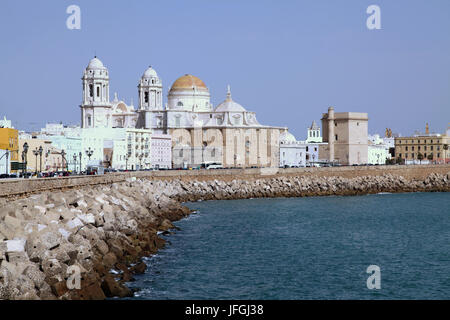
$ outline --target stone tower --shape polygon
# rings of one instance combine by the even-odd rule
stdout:
[[[109,99],[109,74],[107,69],[97,57],[94,57],[89,63],[83,74],[82,80],[83,90],[81,109],[81,124],[82,128],[107,127],[111,127],[111,105]]]

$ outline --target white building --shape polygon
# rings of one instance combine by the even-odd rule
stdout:
[[[306,155],[305,157],[306,165],[309,166],[313,165],[313,163],[322,162],[325,160],[319,158],[319,149],[321,145],[328,145],[322,142],[321,129],[316,123],[314,119],[312,124],[307,130],[307,139],[301,142],[305,144],[305,151]]]
[[[386,160],[391,159],[391,155],[389,151],[394,145],[393,140],[395,138],[381,138],[379,134],[375,134],[373,135],[368,135],[368,164],[378,165],[382,165],[386,164]]]
[[[151,159],[150,163],[152,168],[161,169],[168,169],[172,168],[172,162],[171,164],[172,154],[172,140],[170,135],[160,134],[152,134],[151,139]]]
[[[5,115],[3,119],[0,119],[0,128],[10,128],[14,129],[13,128],[11,120],[7,120]]]
[[[81,133],[81,128],[78,126],[68,126],[64,125],[61,123],[47,123],[45,128],[40,129],[41,134],[50,135],[61,135],[73,137],[79,137]]]
[[[80,153],[83,153],[82,145],[82,141],[81,137],[77,136],[53,135],[47,135],[44,139],[51,141],[52,146],[60,150],[64,150],[65,154],[65,157],[67,161],[68,169],[72,171],[78,172],[80,169]]]
[[[295,137],[290,133],[286,130],[280,134],[280,167],[306,167],[306,145],[304,141],[297,141]]]

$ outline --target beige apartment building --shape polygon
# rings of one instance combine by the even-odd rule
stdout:
[[[23,137],[19,137],[19,162],[22,162],[22,157],[23,147],[26,142],[28,145],[28,151],[26,155],[27,169],[28,172],[38,172],[57,171],[62,169],[67,166],[66,160],[63,160],[61,154],[61,150],[58,149],[52,146],[50,140],[40,139],[29,137],[21,136]],[[37,153],[40,147],[42,147],[42,155]]]
[[[420,163],[427,160],[433,163],[450,163],[450,154],[448,148],[450,141],[450,137],[444,134],[429,133],[428,123],[424,134],[419,134],[407,137],[395,137],[395,152],[396,158],[400,158],[407,163]]]
[[[323,142],[329,143],[320,146],[319,154],[319,158],[323,159],[327,159],[331,162],[336,162],[343,165],[364,164],[368,164],[368,114],[355,112],[339,112],[335,113],[333,107],[329,107],[328,112],[323,114],[322,118],[323,138]]]

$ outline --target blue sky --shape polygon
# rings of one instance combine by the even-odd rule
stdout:
[[[308,1],[226,0],[119,0],[58,0],[24,1],[1,0],[0,7],[0,117],[7,116],[18,129],[39,129],[47,122],[80,123],[81,76],[90,59],[96,54],[109,69],[111,100],[115,91],[128,103],[132,97],[137,106],[137,84],[142,74],[150,64],[154,67],[163,81],[165,98],[170,85],[181,75],[191,73],[201,78],[209,87],[214,105],[225,99],[227,83],[231,85],[233,98],[249,110],[257,112],[258,119],[262,124],[286,126],[299,138],[305,138],[307,128],[315,118],[317,122],[330,105],[337,111],[369,112],[369,133],[383,133],[386,127],[404,135],[423,129],[428,121],[432,131],[444,132],[450,120],[450,0],[415,1],[411,0],[312,0]],[[66,29],[67,8],[71,3],[81,7],[81,30]],[[367,6],[377,4],[381,9],[381,30],[367,30]]]

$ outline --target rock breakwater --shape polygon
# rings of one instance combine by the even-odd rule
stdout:
[[[62,192],[45,192],[14,200],[4,200],[0,205],[0,299],[102,299],[115,296],[124,297],[134,295],[124,284],[132,280],[133,274],[146,272],[146,265],[141,261],[142,257],[151,255],[164,246],[165,241],[158,236],[158,232],[167,232],[174,227],[172,222],[188,215],[190,211],[180,203],[186,201],[254,198],[267,197],[291,197],[333,195],[353,195],[386,192],[450,191],[450,172],[446,174],[431,173],[424,179],[407,179],[401,176],[389,174],[378,176],[359,176],[354,178],[301,176],[272,176],[249,179],[220,180],[216,179],[141,179],[131,178],[125,182],[81,188]],[[79,275],[80,285],[74,288],[71,281]]]

